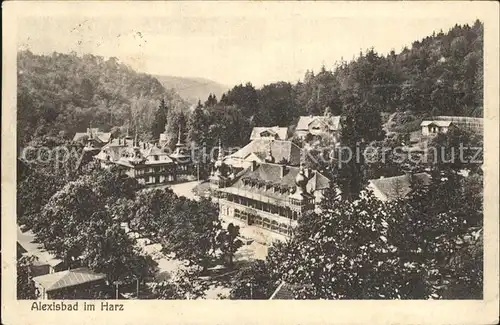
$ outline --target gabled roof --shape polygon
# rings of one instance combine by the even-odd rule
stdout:
[[[308,127],[311,122],[317,118],[319,118],[322,116],[300,116],[297,125],[296,130],[308,130]]]
[[[300,170],[300,167],[289,166],[285,166],[284,174],[282,178],[281,175],[283,166],[278,164],[268,163],[256,164],[256,168],[253,171],[249,168],[243,170],[236,175],[233,184],[228,189],[232,188],[236,190],[240,190],[244,189],[245,192],[253,192],[260,196],[280,200],[288,199],[290,192],[283,193],[274,191],[271,189],[267,190],[263,188],[250,188],[244,184],[244,180],[247,179],[258,180],[270,184],[275,185],[294,190],[296,187],[295,180]],[[323,175],[316,171],[310,170],[306,187],[308,192],[312,194],[314,191],[323,189],[329,186],[329,180]]]
[[[450,121],[442,121],[436,120],[438,121],[432,120],[424,120],[423,122],[422,120],[421,126],[424,126],[435,125],[439,127],[448,127],[453,123]]]
[[[370,184],[378,190],[384,197],[379,199],[391,200],[395,200],[399,198],[403,198],[408,195],[411,190],[411,184],[409,175],[402,175],[400,176],[382,178],[370,180]],[[425,173],[419,173],[413,174],[414,179],[424,185],[429,185],[431,178],[430,174]]]
[[[88,127],[87,132],[79,132],[75,133],[75,135],[73,139],[73,141],[78,141],[84,137],[86,136],[89,137],[91,132],[93,137],[93,138],[98,140],[101,142],[105,143],[109,142],[109,141],[111,137],[111,133],[109,132],[102,132],[97,128],[93,128],[89,129]]]
[[[65,288],[76,286],[87,283],[94,282],[105,279],[107,275],[99,273],[95,273],[87,268],[76,268],[78,269],[67,270],[50,274],[34,277],[33,281],[40,284],[46,291],[53,291]]]
[[[251,142],[236,152],[228,156],[228,158],[234,158],[245,159],[252,153],[256,154],[258,158],[259,157],[266,157],[269,150],[269,145],[271,145],[271,151],[276,163],[286,159],[289,165],[295,166],[300,164],[301,156],[301,149],[295,144],[290,141],[284,140],[256,139]]]
[[[107,160],[107,156],[109,155],[110,161],[128,166],[127,158],[123,157],[123,153],[133,153],[134,140],[130,139],[113,139],[112,141],[105,145],[95,157],[101,160]],[[145,161],[146,164],[156,164],[175,163],[166,152],[162,149],[153,144],[141,142],[138,147],[141,154]],[[157,155],[158,160],[154,159]]]
[[[311,124],[311,123],[316,122],[320,123],[328,127],[330,130],[335,131],[340,129],[340,116],[301,116],[297,124],[297,130],[308,131]]]
[[[310,124],[317,121],[318,122],[324,124],[328,126],[330,130],[339,130],[340,128],[340,116],[300,116],[299,120],[297,124],[296,130],[308,130]]]
[[[154,145],[151,146],[145,149],[143,149],[143,156],[146,157],[148,163],[169,163],[167,162],[173,163],[173,161],[164,150]],[[159,159],[157,160],[155,159],[155,155]]]
[[[322,174],[318,172],[313,172],[313,175],[308,185],[307,189],[310,191],[311,189],[316,190],[322,190],[328,188],[330,183],[329,179]]]
[[[272,127],[254,127],[251,134],[250,139],[251,140],[253,140],[261,138],[261,134],[265,131],[267,131],[272,134],[277,136],[277,139],[281,140],[285,140],[287,139],[287,135],[288,129],[285,127],[281,127],[276,126]]]
[[[252,161],[264,162],[267,155],[261,152],[251,152],[245,157],[243,157],[247,160]]]

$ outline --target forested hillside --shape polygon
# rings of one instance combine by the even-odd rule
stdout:
[[[158,80],[148,75],[136,72],[114,58],[106,59],[89,54],[82,57],[72,54],[35,55],[28,51],[18,52],[18,100],[17,104],[18,122],[18,142],[21,146],[36,137],[47,135],[54,136],[62,135],[71,139],[75,132],[85,130],[90,124],[108,131],[113,127],[118,127],[130,124],[130,129],[135,129],[135,124],[143,137],[148,137],[150,128],[160,100],[164,98],[169,107],[181,110],[188,106],[186,102],[172,90],[166,91]]]
[[[378,54],[375,49],[368,49],[351,61],[331,62],[331,69],[324,66],[318,72],[308,71],[300,82],[294,83],[280,81],[257,88],[250,83],[235,86],[221,96],[211,93],[205,101],[201,101],[194,112],[187,110],[188,104],[171,90],[167,91],[156,78],[136,72],[113,58],[107,60],[91,55],[54,54],[50,56],[38,56],[26,51],[19,53],[18,116],[19,142],[24,143],[36,135],[50,134],[56,135],[63,130],[69,138],[74,132],[84,130],[90,124],[108,130],[114,126],[122,126],[133,120],[142,138],[157,139],[167,123],[171,146],[175,143],[180,125],[186,138],[197,143],[216,144],[219,138],[227,145],[245,145],[253,126],[293,126],[299,115],[322,114],[327,106],[333,114],[347,114],[356,110],[365,112],[355,114],[354,119],[370,122],[361,129],[379,128],[380,120],[371,121],[367,116],[377,116],[382,112],[409,112],[407,120],[418,126],[420,118],[431,115],[483,116],[483,24],[477,20],[473,25],[455,26],[447,32],[440,31],[414,43],[399,53]],[[158,105],[163,97],[166,103]]]
[[[410,48],[405,48],[402,52],[397,54],[393,51],[387,55],[379,55],[374,48],[362,53],[352,62],[338,62],[332,72],[323,68],[316,76],[313,72],[306,73],[304,80],[295,86],[297,107],[301,108],[303,113],[321,113],[325,106],[341,109],[344,103],[343,95],[354,92],[361,92],[371,106],[375,109],[388,112],[410,110],[427,114],[482,116],[483,62],[483,25],[477,20],[472,27],[456,25],[446,33],[440,32],[414,42]]]
[[[257,89],[250,83],[235,86],[219,99],[211,95],[192,115],[188,127],[189,137],[194,141],[216,142],[215,136],[220,136],[227,145],[242,145],[241,141],[247,141],[252,126],[292,126],[300,115],[323,114],[326,107],[330,107],[331,113],[346,115],[357,111],[352,117],[361,124],[360,129],[381,129],[379,118],[371,119],[383,112],[406,112],[396,119],[402,123],[412,122],[418,129],[422,117],[433,115],[483,116],[483,24],[477,20],[472,27],[456,25],[447,32],[439,32],[413,43],[411,48],[406,48],[400,53],[392,52],[386,55],[379,55],[375,49],[369,49],[351,61],[336,62],[332,70],[323,66],[319,72],[308,71],[302,80],[295,84],[280,82],[269,84]],[[241,135],[235,136],[233,129],[243,127]]]

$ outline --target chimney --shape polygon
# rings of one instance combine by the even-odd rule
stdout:
[[[286,165],[280,165],[280,176],[282,179],[285,175],[286,169]]]
[[[254,159],[251,163],[251,171],[255,171],[257,166],[257,163]]]
[[[146,142],[144,142],[143,145],[143,149],[146,149]]]

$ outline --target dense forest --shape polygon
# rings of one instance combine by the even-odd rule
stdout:
[[[322,114],[327,106],[335,114],[347,114],[352,107],[363,106],[368,113],[405,112],[408,122],[420,118],[431,115],[483,116],[483,24],[478,20],[472,25],[456,25],[447,32],[440,31],[419,41],[415,41],[410,48],[405,48],[399,53],[379,54],[372,47],[350,61],[335,62],[331,69],[324,66],[318,72],[307,71],[303,80],[293,83],[280,81],[256,88],[250,83],[235,86],[219,98],[213,95],[201,100],[193,111],[187,109],[187,104],[174,92],[165,90],[158,80],[145,74],[140,74],[113,58],[107,60],[93,55],[78,56],[55,53],[51,56],[35,55],[26,50],[18,55],[19,73],[18,100],[19,140],[21,144],[30,141],[34,136],[59,134],[71,138],[74,132],[84,130],[90,124],[108,130],[131,124],[146,139],[157,139],[166,123],[171,145],[175,144],[180,126],[186,139],[195,143],[213,145],[220,137],[226,146],[242,145],[247,143],[252,126],[293,126],[299,115]]]
[[[355,107],[362,106],[367,114],[401,112],[398,118],[398,124],[416,121],[415,126],[419,127],[419,118],[431,115],[483,116],[483,24],[477,20],[473,25],[455,26],[446,33],[441,31],[420,41],[415,41],[410,48],[405,48],[399,55],[393,51],[386,55],[380,55],[373,49],[369,49],[351,61],[336,62],[332,71],[323,66],[319,72],[307,71],[303,79],[297,83],[279,82],[269,84],[257,89],[250,83],[233,87],[218,100],[213,96],[209,96],[204,105],[200,102],[197,109],[191,116],[191,127],[188,126],[189,139],[213,142],[212,131],[216,130],[227,145],[241,145],[247,141],[252,126],[293,126],[299,115],[323,114],[327,106],[333,114],[347,114]],[[240,128],[241,135],[234,134],[234,128]]]
[[[18,141],[21,146],[36,137],[47,136],[60,136],[71,139],[75,132],[83,132],[90,125],[109,131],[114,127],[137,127],[140,133],[150,129],[160,99],[165,99],[169,106],[181,110],[186,108],[187,104],[172,90],[166,91],[158,80],[148,75],[136,72],[126,65],[119,63],[115,57],[107,59],[89,54],[79,57],[75,53],[69,54],[54,53],[50,56],[33,54],[28,51],[18,52]]]

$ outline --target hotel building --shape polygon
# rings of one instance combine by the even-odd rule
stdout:
[[[236,218],[251,226],[252,225],[284,235],[291,235],[298,219],[305,213],[314,210],[316,205],[321,199],[323,192],[329,185],[329,180],[321,173],[307,169],[302,166],[299,167],[276,163],[271,148],[262,163],[255,160],[250,161],[250,166],[239,171],[225,164],[221,146],[219,149],[219,156],[215,165],[215,172],[211,175],[210,180],[213,195],[217,198],[219,204],[221,216]]]

